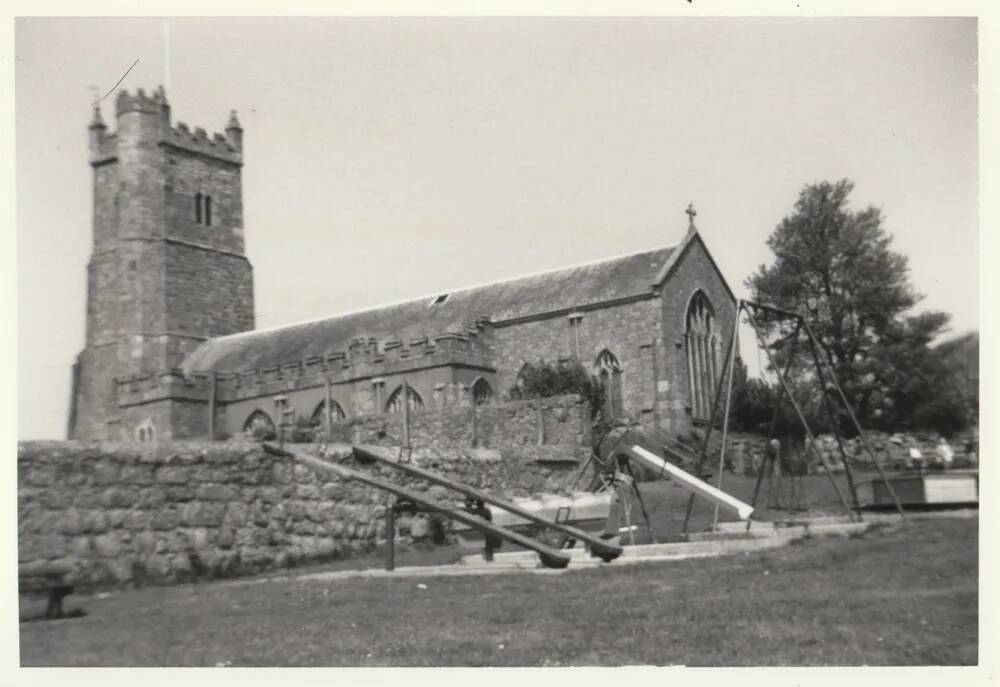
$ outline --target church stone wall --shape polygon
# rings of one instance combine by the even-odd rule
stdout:
[[[166,216],[167,237],[239,254],[244,253],[244,236],[241,176],[241,166],[202,155],[196,155],[181,149],[169,147],[167,151],[166,182],[168,186]],[[195,209],[195,198],[198,193],[210,196],[212,201],[212,225],[198,224]]]
[[[384,540],[385,493],[354,483],[321,476],[289,459],[277,458],[248,443],[176,442],[155,446],[66,442],[20,442],[17,451],[19,563],[62,562],[73,566],[78,584],[104,586],[134,586],[238,575],[352,556],[369,551]],[[556,489],[567,484],[575,473],[576,463],[541,463],[523,451],[419,449],[411,457],[418,464],[501,494]],[[377,474],[449,503],[459,498],[385,468],[375,468]],[[422,527],[408,519],[400,520],[397,541],[404,545],[430,532],[424,515]],[[335,448],[333,460],[349,457],[349,448]]]
[[[690,426],[691,394],[687,369],[687,357],[685,335],[687,309],[692,296],[699,289],[705,292],[715,312],[715,322],[722,336],[720,359],[725,356],[732,334],[735,315],[735,301],[713,265],[700,238],[690,243],[684,254],[680,257],[661,295],[665,374],[660,385],[659,408],[662,428],[669,430],[681,430]]]
[[[579,357],[586,370],[592,371],[598,354],[606,348],[616,356],[622,367],[621,381],[625,414],[651,422],[654,403],[655,378],[653,355],[649,348],[658,340],[658,300],[652,298],[581,311],[583,317],[579,319]],[[515,384],[518,372],[525,363],[545,361],[552,363],[573,358],[576,353],[576,338],[567,313],[548,318],[496,327],[495,332],[498,355],[497,366],[501,393],[508,393]]]
[[[177,342],[180,350],[173,351],[176,358],[167,361],[167,367],[179,366],[184,355],[190,352],[205,339],[253,329],[254,319],[252,272],[250,264],[245,257],[198,248],[183,244],[166,243],[166,274],[164,299],[166,304],[166,330],[173,334],[200,338],[183,338]]]

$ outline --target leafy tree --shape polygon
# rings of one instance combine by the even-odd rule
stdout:
[[[881,212],[872,206],[853,212],[847,202],[854,185],[846,179],[835,183],[823,182],[804,187],[791,214],[783,219],[766,241],[776,260],[769,266],[762,265],[747,281],[755,300],[808,314],[811,327],[832,360],[833,370],[863,425],[901,428],[922,421],[941,431],[954,428],[962,410],[951,407],[955,399],[942,395],[945,369],[928,345],[946,327],[948,315],[938,312],[907,314],[922,298],[910,285],[906,257],[890,250],[891,236],[883,229]],[[790,372],[795,379],[807,381],[813,364],[803,336],[799,335],[798,354]],[[774,342],[777,364],[784,366],[793,341],[790,337]],[[764,334],[774,340],[783,332],[776,321],[760,321]],[[817,397],[809,400],[816,412],[821,408]]]
[[[569,394],[578,394],[590,403],[592,416],[598,414],[604,405],[603,391],[599,381],[592,375],[578,361],[551,364],[544,361],[537,363],[527,363],[520,371],[516,385],[510,390],[509,395],[512,400],[543,398]]]

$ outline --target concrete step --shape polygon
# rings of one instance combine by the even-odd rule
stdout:
[[[669,558],[681,556],[702,555],[720,555],[782,545],[792,538],[775,536],[768,538],[760,537],[652,544],[625,546],[622,554],[616,561],[655,557]],[[529,551],[498,552],[494,556],[494,563],[506,564],[521,563],[527,565],[539,565],[537,554]],[[570,567],[585,564],[602,565],[602,560],[590,556],[583,550],[574,549],[567,551],[570,555]],[[481,555],[477,554],[462,557],[461,565],[476,565],[485,564]]]
[[[716,532],[729,533],[745,533],[747,530],[747,522],[743,521],[732,521],[730,522],[719,522],[716,528]],[[775,525],[772,521],[754,520],[750,520],[749,532],[759,532],[764,531],[769,532],[775,530]]]

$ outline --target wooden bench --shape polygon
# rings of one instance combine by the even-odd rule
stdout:
[[[48,600],[46,611],[46,618],[63,618],[62,600],[68,595],[74,591],[74,586],[70,578],[72,568],[66,565],[56,564],[41,564],[37,565],[19,565],[19,592],[23,594],[31,594],[47,596]]]

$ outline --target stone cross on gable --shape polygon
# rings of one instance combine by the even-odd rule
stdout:
[[[694,223],[694,219],[697,214],[696,210],[694,208],[693,203],[689,203],[689,204],[685,212],[689,217],[689,227],[693,230],[695,226]]]

